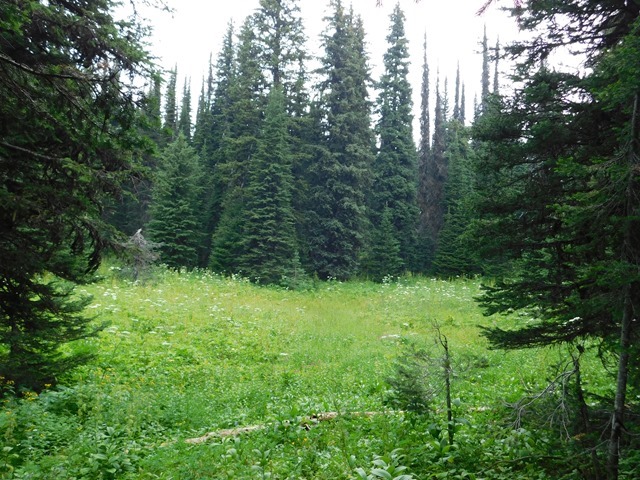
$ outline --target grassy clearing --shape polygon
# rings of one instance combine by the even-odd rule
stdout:
[[[543,470],[527,477],[530,465],[508,460],[535,451],[545,439],[512,429],[497,412],[505,401],[514,401],[545,377],[547,367],[557,360],[553,350],[509,353],[488,351],[477,326],[495,320],[484,318],[471,298],[479,293],[479,281],[461,279],[453,281],[413,278],[386,284],[328,282],[304,292],[260,288],[238,279],[225,279],[206,272],[182,273],[163,271],[152,282],[136,285],[112,275],[80,292],[95,296],[91,308],[98,321],[110,322],[99,338],[82,348],[95,348],[99,357],[64,383],[69,386],[5,402],[0,418],[3,448],[0,465],[3,478],[169,479],[242,478],[358,478],[403,464],[415,478],[509,478],[516,470],[527,478],[546,478]],[[388,411],[389,387],[385,380],[394,373],[394,362],[412,344],[434,349],[433,321],[439,323],[460,368],[454,382],[457,415],[463,418],[456,446],[443,444],[444,403],[436,404],[432,415],[418,416],[399,413],[365,416],[353,412]],[[191,445],[184,441],[212,431],[252,425],[265,427],[252,433]],[[344,414],[333,420],[314,424],[312,414],[333,411]]]

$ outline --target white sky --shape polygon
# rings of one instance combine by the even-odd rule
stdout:
[[[485,0],[398,0],[406,18],[405,26],[411,57],[410,79],[413,89],[416,123],[420,99],[423,38],[427,34],[427,53],[431,76],[431,93],[435,91],[436,72],[439,68],[441,79],[448,76],[450,96],[452,100],[457,62],[459,61],[462,79],[466,86],[467,118],[471,118],[474,95],[480,88],[481,63],[480,46],[484,26],[486,24],[490,47],[494,46],[498,36],[502,44],[518,35],[515,22],[496,6],[504,2],[498,2],[480,17],[475,14]],[[190,76],[192,95],[195,103],[199,94],[202,80],[207,71],[210,53],[214,63],[229,21],[233,19],[236,29],[259,5],[259,0],[167,0],[175,10],[173,14],[154,12],[148,15],[155,32],[150,40],[152,52],[158,57],[162,67],[168,69],[178,65],[179,96],[183,79]],[[384,0],[382,6],[376,7],[376,0],[352,0],[354,11],[362,16],[367,36],[369,59],[374,80],[378,79],[382,70],[383,55],[387,48],[386,38],[390,25],[389,17],[397,0]],[[324,17],[330,14],[329,0],[299,0],[309,47],[310,54],[320,55],[319,36],[325,27]],[[349,1],[343,0],[343,5],[348,9]]]

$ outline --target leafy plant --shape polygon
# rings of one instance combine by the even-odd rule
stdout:
[[[375,455],[372,461],[372,467],[367,471],[361,467],[355,468],[356,478],[363,480],[375,480],[379,479],[392,480],[414,480],[413,475],[405,473],[408,467],[401,465],[404,455],[402,455],[400,449],[396,449],[384,456]]]

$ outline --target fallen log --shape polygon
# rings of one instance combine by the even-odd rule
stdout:
[[[351,412],[347,414],[341,414],[338,412],[323,412],[314,414],[301,420],[299,425],[307,430],[321,422],[330,421],[335,419],[340,416],[364,416],[369,417],[377,415],[398,414],[403,414],[403,411],[387,411],[381,412],[370,411],[366,412]],[[258,425],[253,425],[229,429],[223,429],[207,433],[200,437],[185,439],[185,443],[196,444],[204,443],[214,438],[223,438],[234,437],[243,434],[261,430],[269,426],[271,424],[262,424]]]

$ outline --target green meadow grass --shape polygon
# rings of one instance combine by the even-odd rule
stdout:
[[[473,470],[483,456],[490,467],[493,461],[486,455],[517,455],[545,440],[514,429],[504,418],[502,407],[545,380],[549,366],[558,360],[555,350],[506,352],[488,350],[478,327],[498,320],[484,317],[472,299],[479,294],[479,281],[467,279],[448,281],[425,278],[407,278],[385,284],[326,282],[304,292],[258,287],[240,279],[223,278],[204,271],[187,273],[160,270],[152,280],[139,284],[124,280],[109,271],[102,281],[77,292],[94,296],[90,310],[98,322],[109,323],[98,337],[77,348],[95,349],[97,360],[75,372],[61,387],[17,400],[5,400],[0,419],[3,451],[0,463],[2,478],[135,479],[315,478],[359,478],[358,470],[379,479],[374,472],[403,464],[414,478],[508,478],[512,467],[479,473]],[[435,323],[447,338],[456,369],[453,386],[460,431],[457,446],[446,447],[441,433],[445,420],[443,401],[437,400],[431,415],[420,416],[390,411],[388,378],[393,375],[396,362],[412,345],[439,353],[435,340]],[[185,440],[225,429],[259,426],[256,431],[228,437],[215,436],[205,442],[190,445]],[[316,422],[313,415],[335,411],[341,414],[331,421]],[[522,478],[547,478],[542,471]]]

